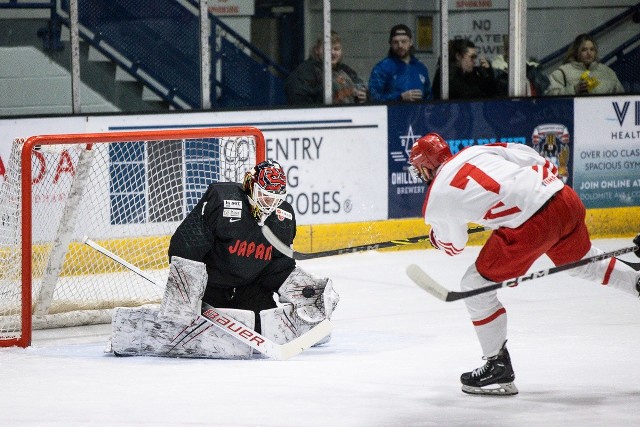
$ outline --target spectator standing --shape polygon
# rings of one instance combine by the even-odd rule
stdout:
[[[624,88],[613,70],[604,64],[598,62],[598,48],[594,39],[589,34],[580,34],[574,40],[567,53],[564,63],[550,75],[550,85],[545,93],[547,95],[573,95],[606,94],[624,93]]]
[[[393,27],[390,32],[389,39],[390,46],[388,56],[376,64],[372,70],[369,81],[370,98],[374,101],[382,102],[391,101],[404,101],[413,102],[432,99],[430,78],[427,67],[414,56],[414,49],[411,30],[406,25],[400,24]]]
[[[322,104],[324,100],[323,45],[323,41],[320,37],[312,48],[308,59],[298,66],[288,77],[285,82],[285,90],[287,98],[289,104]],[[343,52],[341,38],[336,32],[331,31],[332,96],[333,104],[364,103],[367,99],[366,85],[353,69],[342,62]]]
[[[478,58],[477,50],[475,44],[467,39],[456,39],[449,42],[449,99],[460,99],[491,98],[497,96],[497,86],[494,73],[491,65],[485,57]],[[433,89],[434,99],[440,99],[441,73],[441,67],[438,67],[433,84]],[[475,65],[479,59],[479,66]]]

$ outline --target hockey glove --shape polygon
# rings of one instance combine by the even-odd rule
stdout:
[[[638,247],[634,252],[637,257],[640,257],[640,233],[634,238],[633,243]]]
[[[327,278],[323,278],[319,279],[315,278],[298,267],[296,267],[281,286],[278,291],[280,302],[293,304],[296,315],[305,322],[310,323],[317,323],[325,319],[329,319],[333,311],[339,300],[339,296],[333,289],[331,280]]]

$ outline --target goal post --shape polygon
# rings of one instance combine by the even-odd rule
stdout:
[[[266,157],[265,140],[260,130],[253,127],[208,128],[32,136],[14,141],[3,179],[0,175],[0,346],[30,346],[32,329],[61,327],[110,322],[112,308],[120,306],[135,306],[160,302],[163,291],[81,243],[86,235],[165,284],[168,271],[168,243],[175,229],[212,182],[240,182],[246,171]]]

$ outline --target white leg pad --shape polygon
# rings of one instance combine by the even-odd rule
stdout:
[[[208,278],[205,264],[200,262],[189,260],[174,256],[171,262],[170,269],[165,291],[160,309],[161,315],[170,317],[183,316],[187,313],[192,314],[199,313],[199,305],[205,290]]]
[[[278,344],[284,344],[291,341],[296,338],[305,333],[315,326],[304,321],[298,317],[292,304],[285,304],[274,309],[262,310],[260,314],[262,329],[262,334],[268,339]],[[314,345],[315,346],[321,345],[329,342],[331,338],[330,334]]]
[[[252,354],[252,348],[212,325],[198,315],[181,315],[173,317],[162,315],[159,305],[149,305],[137,308],[116,308],[113,315],[112,328],[111,350],[116,354],[126,356],[142,355],[172,357],[206,358],[223,359],[249,359]],[[231,309],[219,309],[224,313],[248,327],[254,328],[255,317],[252,311]]]

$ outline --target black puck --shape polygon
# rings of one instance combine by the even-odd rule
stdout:
[[[302,294],[305,298],[310,298],[314,296],[315,295],[315,291],[313,287],[309,286],[308,286],[304,288],[303,287]]]

